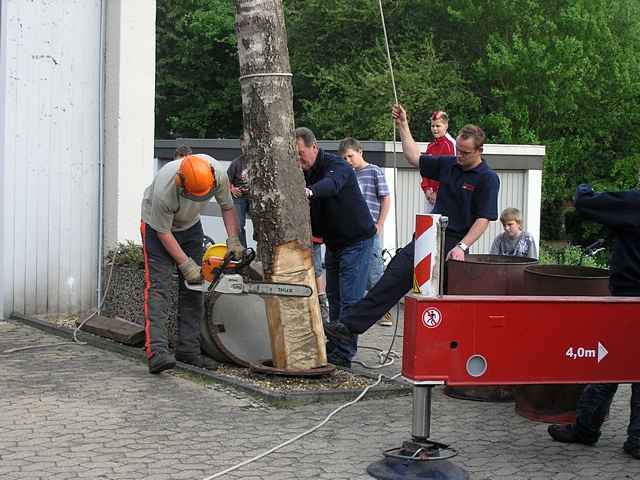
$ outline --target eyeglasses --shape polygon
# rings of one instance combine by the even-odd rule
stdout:
[[[476,149],[475,149],[471,151],[466,151],[458,149],[456,149],[458,155],[462,157],[468,156],[476,152],[478,150]]]

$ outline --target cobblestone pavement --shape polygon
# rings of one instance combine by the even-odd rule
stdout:
[[[259,453],[302,432],[322,420],[340,402],[276,408],[224,386],[191,379],[179,373],[149,375],[143,363],[89,346],[66,346],[0,355],[0,480],[127,479],[169,480],[174,479],[200,480]],[[449,399],[438,390],[434,393],[432,437],[456,447],[461,453],[453,461],[469,471],[472,479],[640,479],[640,462],[623,454],[621,447],[625,437],[630,389],[625,385],[618,394],[598,447],[559,444],[548,439],[545,425],[527,421],[514,414],[513,404],[480,403]],[[366,400],[338,414],[319,431],[259,461],[227,475],[222,478],[251,480],[274,479],[367,479],[366,465],[381,458],[381,451],[396,446],[409,437],[411,405],[410,396],[379,400]],[[59,338],[17,323],[0,321],[0,351],[32,344],[61,342]],[[376,327],[362,341],[388,343],[390,328]]]

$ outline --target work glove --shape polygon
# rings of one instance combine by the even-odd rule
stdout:
[[[178,266],[179,269],[186,281],[191,284],[195,284],[202,283],[203,279],[201,273],[201,269],[192,258],[189,257],[186,261]]]
[[[241,260],[243,256],[245,248],[240,241],[238,236],[232,236],[227,238],[227,246],[230,253],[233,254],[234,259]]]

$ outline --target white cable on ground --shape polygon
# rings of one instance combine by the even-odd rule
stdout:
[[[118,252],[119,252],[119,247],[117,247],[114,253],[107,282],[101,302],[95,310],[77,325],[73,332],[73,342],[68,342],[68,341],[49,344],[43,344],[14,348],[2,351],[0,354],[7,354],[36,349],[40,349],[68,345],[72,345],[76,344],[81,345],[86,345],[88,342],[83,342],[78,339],[77,334],[86,323],[97,314],[101,312],[103,306],[107,296],[110,286],[113,271]]]
[[[114,252],[107,282],[102,299],[96,310],[81,322],[79,324],[75,329],[73,333],[73,338],[75,343],[86,346],[87,342],[82,342],[77,338],[77,334],[81,329],[91,318],[97,314],[100,314],[105,301],[109,290],[112,277],[113,270],[115,265],[117,256],[119,252],[119,245]]]
[[[212,480],[220,477],[267,456],[272,453],[314,432],[326,424],[331,418],[344,409],[356,403],[362,399],[370,389],[376,386],[381,382],[384,375],[380,374],[376,382],[368,386],[353,400],[340,406],[327,415],[323,421],[310,429],[252,458],[203,479],[204,480]],[[392,377],[385,377],[392,380],[398,377],[401,374],[397,374]]]
[[[72,343],[67,341],[63,342],[48,344],[34,345],[9,349],[0,352],[0,354],[7,354],[14,353],[22,351],[37,349],[41,349],[72,344]]]
[[[358,360],[352,360],[352,363],[358,364],[367,369],[373,369],[371,370],[379,369],[390,366],[394,364],[396,359],[400,359],[400,355],[395,351],[386,351],[382,349],[376,347],[362,346],[357,347],[359,350],[364,349],[373,350],[377,352],[379,361],[378,365],[368,365],[366,362]]]

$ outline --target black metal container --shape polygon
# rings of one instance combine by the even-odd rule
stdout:
[[[525,257],[477,254],[471,254],[465,256],[465,261],[459,261],[451,260],[447,262],[447,294],[452,295],[525,295],[524,278],[524,271],[526,267],[537,264],[537,259]]]

